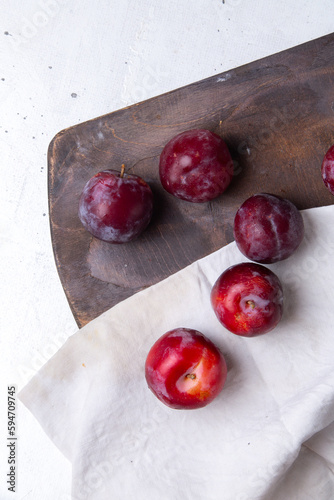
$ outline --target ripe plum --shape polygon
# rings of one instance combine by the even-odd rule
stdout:
[[[204,407],[214,399],[222,391],[227,375],[227,369],[224,357],[212,341],[196,330],[185,328],[177,328],[167,332],[159,338],[151,348],[147,356],[145,366],[145,375],[148,386],[158,399],[169,407],[176,409],[192,409]]]
[[[269,332],[276,326],[282,317],[283,309],[283,291],[279,278],[269,269],[259,264],[244,262],[230,267],[221,274],[214,285],[211,292],[211,303],[214,311],[218,319],[228,330],[237,335],[251,337]]]
[[[153,209],[153,195],[150,187],[141,177],[124,173],[124,166],[121,171],[107,170],[98,173],[87,182],[80,197],[78,215],[85,229],[98,239],[112,243],[124,243],[133,240],[146,228],[150,221]]]
[[[249,259],[261,263],[272,263],[286,259],[299,247],[304,235],[304,225],[302,217],[297,208],[290,201],[274,195],[265,193],[261,193],[252,196],[245,201],[237,211],[234,221],[234,237],[239,250]]]
[[[159,172],[162,185],[166,191],[183,200],[200,203],[210,201],[224,192],[230,183],[233,175],[233,162],[227,146],[221,137],[216,134],[204,129],[193,129],[177,135],[168,142],[161,153],[159,165]]]
[[[322,177],[326,187],[327,187],[330,192],[334,195],[334,145],[332,145],[329,149],[325,155],[322,163],[321,170]]]

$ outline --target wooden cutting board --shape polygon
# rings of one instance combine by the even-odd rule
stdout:
[[[107,309],[137,292],[165,278],[233,240],[233,221],[236,210],[246,198],[257,192],[268,192],[288,198],[300,209],[332,204],[334,198],[324,186],[319,170],[324,154],[334,141],[334,33],[280,53],[189,85],[179,89],[61,131],[51,142],[48,153],[49,207],[52,241],[58,272],[76,322],[81,327]],[[151,225],[136,241],[121,245],[113,245],[94,239],[82,226],[77,216],[79,196],[87,180],[97,172],[107,168],[120,169],[123,162],[127,171],[141,176],[151,185],[156,203]],[[195,204],[179,200],[164,191],[160,184],[158,173],[159,156],[164,145],[176,134],[192,128],[206,128],[221,135],[229,147],[235,163],[235,176],[228,190],[219,198],[209,203]],[[217,269],[217,275],[224,270]]]

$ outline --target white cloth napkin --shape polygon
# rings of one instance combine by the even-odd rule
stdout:
[[[216,500],[303,499],[332,500],[334,496],[334,259],[334,205],[302,211],[307,233],[298,251],[285,261],[269,266],[281,279],[285,295],[285,310],[280,324],[270,333],[254,338],[242,338],[231,334],[220,325],[210,305],[210,290],[217,277],[229,266],[246,260],[233,243],[196,262],[165,280],[115,306],[74,334],[22,390],[19,397],[35,416],[47,434],[73,464],[72,500]],[[229,370],[226,385],[217,399],[206,407],[196,410],[173,410],[160,403],[147,387],[144,376],[144,364],[148,350],[159,336],[178,325],[198,329],[218,345],[226,357]]]

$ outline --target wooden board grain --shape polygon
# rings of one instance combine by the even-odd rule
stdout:
[[[81,327],[107,309],[144,288],[156,283],[233,240],[233,221],[236,210],[246,198],[257,192],[268,192],[288,198],[300,209],[332,204],[334,199],[322,182],[320,168],[323,156],[334,140],[334,33],[288,50],[198,82],[160,96],[72,127],[58,133],[52,141],[48,150],[49,208],[52,242],[58,272],[76,322]],[[126,164],[126,170],[141,176],[150,184],[154,194],[155,207],[153,219],[148,228],[136,241],[122,245],[112,245],[95,239],[83,229],[77,215],[79,196],[87,180],[97,172],[107,168],[120,169],[122,163]],[[176,134],[192,128],[206,128],[222,136],[228,145],[235,163],[235,176],[228,190],[220,197],[210,203],[194,204],[177,199],[165,192],[160,184],[158,173],[159,156],[164,145]]]

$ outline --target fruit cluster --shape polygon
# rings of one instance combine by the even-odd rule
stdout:
[[[87,182],[81,195],[79,203],[79,217],[85,229],[97,238],[110,243],[124,243],[135,239],[149,224],[153,210],[153,194],[148,184],[140,177],[126,173],[123,165],[121,172],[113,170],[107,170],[98,173]],[[179,134],[167,143],[160,156],[159,171],[161,182],[166,191],[183,200],[197,203],[210,201],[223,193],[231,182],[233,175],[233,162],[227,146],[221,137],[207,130],[201,129],[195,129]]]
[[[259,193],[248,198],[237,210],[234,221],[234,238],[239,251],[251,261],[231,266],[220,275],[211,290],[211,305],[219,321],[229,332],[244,337],[252,337],[266,333],[274,329],[280,321],[283,311],[283,290],[279,278],[263,264],[271,264],[288,258],[299,247],[304,235],[304,226],[301,214],[290,201],[269,193]],[[191,409],[206,406],[222,391],[227,375],[227,366],[223,355],[214,343],[196,330],[180,327],[166,333],[155,342],[146,357],[145,374],[148,386],[160,401],[170,407],[178,409]],[[228,188],[233,176],[233,162],[227,146],[221,137],[205,129],[194,129],[177,135],[168,142],[160,155],[159,172],[161,183],[166,191],[183,200],[198,203],[210,201],[222,194]],[[87,182],[79,200],[79,217],[84,227],[95,237],[110,243],[125,243],[137,237],[149,224],[153,210],[153,196],[149,185],[138,176],[127,174],[123,165],[121,171],[107,170],[98,173]],[[321,175],[326,186],[334,196],[334,144],[325,155],[321,168]]]
[[[246,200],[237,211],[234,222],[234,234],[236,243],[241,252],[250,260],[256,262],[245,262],[231,266],[220,275],[211,289],[211,305],[219,321],[226,329],[234,334],[245,337],[252,337],[264,334],[274,329],[281,319],[283,312],[283,289],[280,281],[276,274],[261,264],[276,262],[287,258],[299,247],[304,235],[304,226],[302,216],[295,206],[289,201],[270,194],[257,194]],[[166,333],[155,342],[148,354],[145,366],[145,373],[148,386],[160,401],[175,409],[186,409],[199,408],[207,405],[221,392],[227,377],[226,363],[222,354],[212,342],[197,331],[184,328],[178,328]]]

